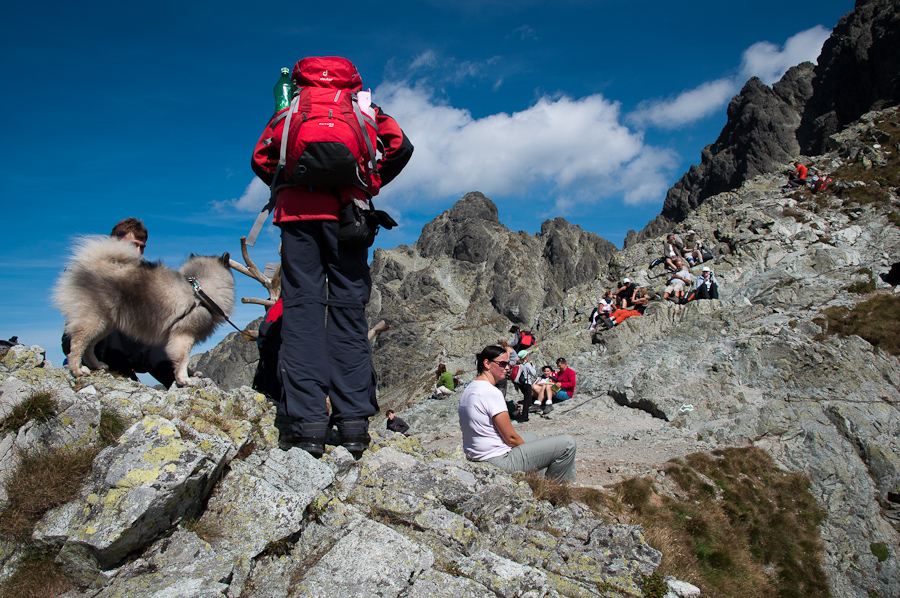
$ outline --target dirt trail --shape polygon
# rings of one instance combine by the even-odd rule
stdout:
[[[578,448],[576,471],[578,485],[596,487],[607,486],[634,476],[652,475],[669,460],[695,452],[712,450],[716,446],[698,440],[695,433],[684,431],[643,411],[620,406],[609,396],[588,397],[576,395],[573,399],[554,405],[554,409],[546,418],[532,413],[528,422],[514,423],[515,430],[532,432],[542,437],[560,434],[570,434],[575,438]],[[436,440],[425,443],[426,448],[444,448],[461,445],[461,434],[457,425],[448,425]]]

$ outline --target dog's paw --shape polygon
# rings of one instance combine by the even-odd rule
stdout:
[[[83,365],[79,366],[73,366],[69,368],[74,377],[88,376],[91,374],[91,370],[87,367]]]
[[[198,386],[199,378],[188,377],[181,379],[176,378],[176,385],[179,387],[189,387]]]

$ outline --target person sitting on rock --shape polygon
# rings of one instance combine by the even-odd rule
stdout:
[[[834,181],[826,174],[821,172],[817,172],[812,183],[811,188],[812,193],[822,192],[828,189]]]
[[[791,164],[797,168],[792,172],[798,176],[789,179],[788,186],[794,188],[804,186],[808,183],[807,177],[808,171],[807,167],[795,160]]]
[[[684,245],[680,238],[673,233],[668,233],[664,242],[663,254],[666,259],[666,267],[671,271],[677,271],[675,261],[683,256],[684,252]]]
[[[534,402],[531,410],[547,412],[553,408],[546,409],[545,405],[552,405],[552,399],[554,393],[552,389],[558,382],[553,369],[549,364],[542,367],[540,377],[536,380],[532,386],[532,391]]]
[[[589,330],[593,331],[598,324],[602,324],[604,317],[608,318],[613,309],[613,297],[611,291],[606,291],[598,302],[598,304],[591,313]]]
[[[663,299],[670,299],[677,303],[684,303],[685,287],[693,282],[693,278],[688,269],[685,267],[682,259],[678,258],[675,262],[677,271],[673,273],[664,292]]]
[[[703,262],[703,243],[702,241],[694,230],[689,230],[684,243],[683,256],[689,263],[692,266]]]
[[[719,298],[716,278],[709,267],[705,266],[702,269],[701,276],[697,278],[696,285],[697,292],[696,295],[697,299],[717,299]]]
[[[629,317],[643,315],[649,302],[649,291],[646,287],[641,287],[636,290],[631,302],[632,304],[631,308],[615,310],[610,317],[613,325],[617,325]]]
[[[627,277],[623,278],[621,286],[614,292],[614,307],[620,307],[622,308],[630,306],[630,302],[636,288],[634,283]]]
[[[455,389],[455,385],[453,376],[447,369],[446,364],[440,363],[436,373],[438,380],[433,386],[432,399],[443,399],[451,395]]]
[[[402,419],[396,416],[394,410],[388,410],[386,413],[387,419],[386,426],[388,430],[406,435],[409,429],[409,425]]]
[[[509,473],[520,472],[528,473],[544,470],[545,478],[570,484],[575,482],[574,466],[577,448],[574,439],[569,435],[561,435],[540,439],[532,433],[517,433],[513,427],[501,393],[496,387],[496,381],[506,377],[510,366],[504,349],[496,345],[491,345],[484,348],[476,357],[478,376],[466,388],[461,398],[458,413],[465,455],[469,460],[490,463]]]

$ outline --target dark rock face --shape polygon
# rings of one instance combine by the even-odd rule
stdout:
[[[792,68],[771,89],[755,78],[747,82],[740,94],[733,98],[727,109],[728,120],[716,142],[703,149],[700,165],[693,165],[667,193],[661,216],[649,224],[631,243],[658,236],[674,223],[683,221],[691,210],[713,195],[734,189],[756,175],[775,172],[787,162],[801,155],[819,155],[826,151],[829,137],[866,112],[900,102],[900,12],[896,0],[859,0],[855,9],[842,18],[824,45],[816,66],[807,62]]]
[[[541,236],[544,241],[543,258],[548,265],[551,284],[548,289],[548,295],[543,304],[547,305],[557,303],[567,289],[597,278],[602,266],[608,264],[610,260],[618,251],[613,244],[594,234],[583,231],[580,227],[571,225],[561,217],[543,222],[541,229]]]
[[[803,115],[803,122],[798,134],[803,153],[809,155],[818,155],[824,152],[827,138],[869,110],[900,102],[900,12],[896,0],[858,0],[855,9],[840,19],[831,36],[825,43],[818,61],[814,89]]]
[[[802,120],[795,106],[802,106],[808,96],[813,65],[806,63],[790,70],[777,85],[777,89],[770,88],[754,77],[747,82],[739,95],[732,99],[727,109],[728,120],[716,142],[704,148],[701,154],[701,164],[693,166],[667,193],[662,214],[668,221],[679,222],[685,219],[688,212],[713,195],[736,188],[744,181],[757,175],[775,171],[778,167],[799,154],[800,148],[794,133]]]
[[[449,210],[423,227],[422,235],[416,245],[422,257],[433,258],[447,256],[457,260],[475,263],[482,263],[486,261],[488,253],[492,248],[491,244],[492,228],[501,226],[496,205],[479,192],[472,192],[467,194]]]

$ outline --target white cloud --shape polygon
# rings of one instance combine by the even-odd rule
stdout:
[[[683,92],[672,98],[651,100],[640,103],[635,110],[628,115],[627,120],[639,126],[653,125],[660,128],[671,129],[682,127],[720,111],[734,94],[738,93],[748,79],[755,76],[770,85],[778,81],[789,68],[805,61],[815,62],[830,31],[821,25],[795,34],[781,47],[766,41],[755,43],[744,51],[738,74],[704,83],[695,88]]]
[[[528,109],[510,114],[500,113],[475,120],[469,111],[437,103],[430,91],[403,83],[385,83],[375,90],[374,99],[401,124],[415,146],[413,159],[400,177],[387,188],[393,201],[437,201],[475,190],[498,196],[525,194],[537,185],[549,186],[554,195],[572,197],[577,201],[593,201],[623,192],[628,203],[659,201],[676,160],[670,152],[646,146],[640,136],[621,124],[619,106],[598,94],[577,100],[566,96],[540,99]]]
[[[677,128],[696,121],[710,115],[719,110],[728,102],[730,98],[740,90],[740,84],[734,79],[720,79],[704,83],[696,88],[683,92],[674,98],[666,100],[653,100],[642,102],[628,117],[629,121],[641,125],[651,124],[661,128]]]
[[[257,177],[253,177],[240,198],[220,201],[213,201],[212,206],[215,211],[225,212],[235,210],[246,212],[259,212],[269,199],[270,193],[270,188]]]
[[[816,62],[824,43],[830,35],[831,31],[820,25],[796,34],[787,40],[782,49],[769,42],[759,42],[749,47],[742,55],[741,76],[745,80],[757,75],[763,82],[770,85],[778,81],[789,68],[805,61]]]

